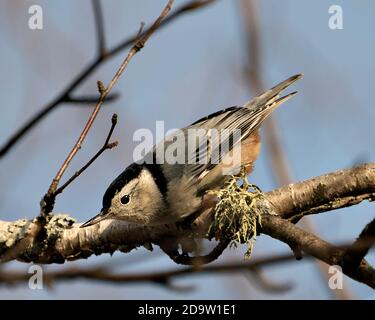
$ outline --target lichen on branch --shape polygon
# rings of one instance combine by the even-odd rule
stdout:
[[[226,183],[222,189],[209,191],[218,197],[218,201],[215,208],[214,220],[208,232],[209,236],[217,240],[226,239],[232,240],[231,246],[237,247],[238,244],[247,244],[247,250],[244,257],[249,259],[257,236],[257,226],[261,224],[261,216],[264,212],[261,208],[260,202],[265,203],[265,197],[258,187],[249,183],[245,168],[242,168],[239,175],[233,177]]]

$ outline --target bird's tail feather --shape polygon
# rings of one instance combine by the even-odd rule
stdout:
[[[258,96],[246,103],[244,107],[251,109],[263,108],[263,107],[267,106],[271,107],[272,110],[283,103],[298,92],[294,92],[280,98],[280,93],[302,77],[302,74],[297,74],[287,79]]]

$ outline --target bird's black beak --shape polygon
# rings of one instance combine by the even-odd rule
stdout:
[[[103,220],[107,219],[109,217],[109,213],[105,210],[102,209],[102,211],[100,213],[89,220],[81,225],[80,228],[82,228],[86,227],[91,226],[98,223]]]

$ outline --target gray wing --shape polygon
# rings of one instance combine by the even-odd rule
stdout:
[[[296,91],[283,97],[279,98],[281,91],[300,78],[302,75],[296,75],[282,82],[259,96],[248,102],[242,107],[232,107],[213,113],[166,137],[152,149],[153,160],[164,164],[164,173],[169,181],[176,179],[180,179],[184,176],[188,177],[191,183],[197,183],[211,170],[221,162],[222,158],[244,139],[257,130],[265,118],[277,107],[294,95]],[[215,132],[222,132],[225,128],[226,133],[221,135]],[[173,156],[172,150],[175,150],[176,157]],[[221,150],[222,145],[226,147],[225,150]]]
[[[235,145],[247,137],[258,128],[259,124],[257,120],[263,114],[265,109],[261,108],[253,110],[242,107],[233,107],[210,115],[166,137],[159,143],[154,148],[152,152],[153,160],[157,163],[163,163],[163,170],[168,182],[177,179],[181,179],[183,175],[189,177],[189,181],[194,184],[199,182],[206,174],[221,162],[223,157],[234,148]]]

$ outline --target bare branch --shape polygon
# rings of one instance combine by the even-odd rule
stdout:
[[[89,105],[98,101],[98,96],[93,96],[89,95],[85,96],[81,95],[83,96],[73,97],[69,97],[64,100],[64,103],[68,103],[85,105]],[[118,99],[120,95],[118,93],[114,93],[109,95],[106,97],[106,102],[109,102],[114,101]]]
[[[115,127],[117,123],[117,114],[113,114],[112,119],[112,124],[110,130],[104,143],[102,147],[85,165],[79,170],[73,174],[71,178],[68,179],[61,187],[56,190],[55,195],[62,193],[64,189],[68,186],[79,176],[105,151],[111,149],[117,146],[118,142],[117,141],[110,143],[109,142],[112,135]]]
[[[375,198],[375,163],[370,163],[348,169],[340,170],[304,181],[284,186],[268,193],[267,194],[275,209],[283,218],[289,219],[294,222],[307,215],[321,213],[358,204],[364,200],[373,201]],[[275,197],[278,201],[271,200]]]
[[[208,231],[213,220],[214,214],[213,208],[208,208],[191,225],[183,223],[148,227],[117,221],[103,221],[95,225],[85,228],[80,228],[80,224],[74,224],[73,220],[65,215],[54,215],[45,226],[46,238],[41,240],[38,236],[39,226],[36,220],[29,221],[21,220],[14,222],[0,222],[0,262],[15,260],[27,262],[33,261],[37,263],[62,263],[66,261],[86,258],[93,254],[111,253],[117,250],[124,252],[128,252],[137,247],[144,245],[150,247],[149,243],[159,245],[164,239],[199,238],[208,238]],[[305,181],[285,186],[265,194],[266,199],[272,204],[272,215],[263,214],[261,232],[284,242],[291,247],[297,247],[302,251],[328,264],[342,266],[345,274],[372,287],[375,287],[375,276],[372,269],[364,259],[356,270],[348,270],[343,262],[346,248],[332,245],[312,234],[297,227],[284,218],[291,217],[313,211],[319,213],[315,208],[319,207],[322,212],[327,211],[327,205],[330,204],[331,210],[358,203],[359,199],[373,199],[375,190],[375,162],[350,169],[342,170]],[[355,201],[347,201],[349,194],[358,199]]]
[[[267,278],[261,271],[259,265],[256,267],[252,267],[250,266],[248,270],[245,274],[249,279],[249,281],[253,282],[256,285],[262,290],[266,292],[275,293],[284,293],[292,289],[292,284],[288,283],[276,283]]]
[[[198,267],[172,269],[160,272],[142,273],[117,274],[110,270],[109,267],[102,266],[90,268],[69,268],[53,272],[44,272],[44,281],[51,286],[54,282],[81,279],[91,280],[110,283],[133,283],[148,282],[163,286],[167,289],[174,289],[172,283],[173,279],[181,277],[219,273],[227,273],[240,272],[246,275],[251,275],[260,289],[270,292],[284,292],[292,288],[292,284],[276,284],[271,282],[258,272],[261,268],[294,261],[294,254],[285,253],[277,255],[255,258],[248,262],[240,262],[202,266]],[[29,276],[25,272],[8,271],[4,271],[0,273],[0,284],[11,285],[29,280]],[[311,259],[312,256],[306,255],[303,259]]]
[[[199,268],[194,267],[173,269],[160,272],[145,273],[117,274],[104,267],[84,268],[69,268],[54,272],[43,272],[44,280],[48,283],[52,284],[57,281],[62,281],[79,279],[96,280],[94,281],[121,283],[131,283],[150,282],[156,284],[161,284],[165,286],[165,282],[170,284],[174,278],[197,275],[201,275],[217,273],[240,272],[251,272],[260,268],[276,264],[293,261],[294,257],[290,254],[281,254],[278,255],[254,259],[249,262],[241,262],[203,266]],[[13,284],[20,282],[28,281],[29,275],[22,272],[10,271],[0,273],[0,284]],[[166,289],[171,289],[167,285]]]
[[[59,169],[41,203],[41,217],[47,217],[53,209],[56,196],[56,190],[61,179],[71,161],[79,150],[98,114],[107,96],[110,92],[129,63],[136,53],[142,49],[147,41],[158,27],[159,27],[162,21],[168,13],[170,11],[173,0],[169,0],[161,14],[154,23],[140,39],[133,45],[125,59],[123,61],[116,73],[106,88],[100,81],[98,85],[100,96],[94,109],[75,145]]]
[[[360,234],[356,241],[347,249],[344,258],[344,264],[346,268],[354,270],[357,268],[368,253],[371,248],[375,243],[375,218],[370,223],[366,225],[366,226]]]
[[[114,57],[122,51],[130,46],[141,36],[141,37],[147,33],[150,28],[149,27],[139,35],[138,34],[127,39],[121,42],[112,48],[106,50],[106,54],[103,56],[98,56],[85,68],[78,74],[66,88],[55,99],[45,106],[30,119],[7,140],[0,149],[0,158],[4,157],[20,139],[24,137],[26,133],[37,125],[42,119],[59,106],[65,102],[69,102],[71,95],[76,88],[80,85],[104,62]],[[183,5],[161,22],[160,28],[175,20],[179,17],[186,13],[194,11],[216,1],[217,0],[194,0]]]
[[[343,273],[350,277],[375,289],[375,270],[363,259],[357,269],[347,269],[343,263],[343,259],[346,253],[344,249],[334,246],[329,243],[310,233],[301,229],[288,221],[275,216],[269,215],[262,217],[262,232],[285,243],[294,245],[298,244],[304,252],[332,266],[339,266],[343,268]]]
[[[100,0],[92,0],[93,9],[94,11],[95,23],[97,30],[96,34],[97,34],[98,55],[100,57],[104,57],[106,54],[106,42],[105,35],[103,18],[103,14]]]

